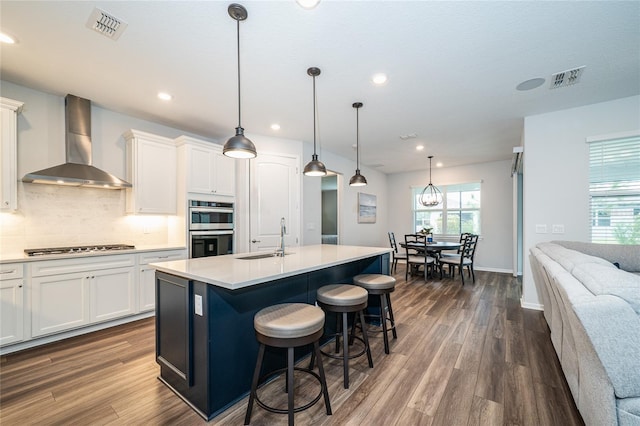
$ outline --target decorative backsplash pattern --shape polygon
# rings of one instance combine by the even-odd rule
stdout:
[[[176,218],[171,216],[131,215],[125,214],[125,191],[29,184],[18,183],[18,212],[0,214],[0,252],[18,252],[28,248],[101,244],[132,244],[138,246],[144,245],[165,244],[170,242],[170,230]]]

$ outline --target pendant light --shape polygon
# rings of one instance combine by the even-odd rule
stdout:
[[[306,73],[313,78],[313,125],[314,127],[313,132],[314,150],[311,161],[304,167],[303,175],[310,176],[325,176],[327,173],[325,165],[319,161],[316,152],[316,92],[315,79],[322,71],[316,67],[309,67]]]
[[[349,184],[351,186],[363,186],[367,185],[366,178],[360,174],[359,163],[359,117],[358,110],[364,105],[360,102],[352,103],[352,107],[356,109],[356,156],[357,158],[355,175],[351,177]]]
[[[442,194],[440,190],[432,184],[431,179],[431,163],[433,156],[429,156],[429,183],[423,190],[420,196],[419,200],[420,204],[426,207],[433,207],[439,205],[442,201]]]
[[[223,148],[223,155],[234,158],[254,158],[257,154],[255,146],[252,141],[244,136],[244,130],[241,125],[241,101],[240,78],[240,21],[245,20],[248,15],[246,10],[242,5],[233,3],[228,8],[228,12],[231,17],[237,21],[237,46],[238,92],[238,125],[235,136],[228,139]]]

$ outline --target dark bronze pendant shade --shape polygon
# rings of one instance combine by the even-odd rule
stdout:
[[[359,115],[358,110],[364,105],[360,102],[352,103],[352,107],[356,109],[356,153],[357,159],[355,175],[351,177],[349,184],[351,186],[363,186],[367,185],[366,178],[360,173],[359,164]]]
[[[248,15],[246,10],[242,5],[233,3],[228,8],[228,12],[231,17],[237,21],[237,46],[238,92],[238,124],[235,136],[228,139],[223,148],[223,155],[234,158],[243,158],[245,159],[257,157],[257,152],[255,146],[251,140],[244,136],[244,130],[241,124],[241,106],[240,73],[240,21],[245,20]]]
[[[309,67],[306,73],[313,78],[313,123],[314,127],[313,131],[314,149],[311,161],[306,164],[303,171],[304,175],[316,177],[321,176],[325,176],[327,173],[325,165],[320,161],[318,160],[318,156],[316,152],[316,92],[315,79],[322,71],[316,67]]]

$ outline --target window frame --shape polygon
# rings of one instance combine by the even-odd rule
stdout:
[[[434,235],[442,238],[458,237],[462,232],[469,232],[480,235],[481,234],[482,212],[482,180],[443,185],[438,186],[443,195],[443,201],[440,205],[433,207],[428,207],[420,206],[417,200],[419,196],[424,188],[423,186],[411,186],[412,216],[412,227],[417,233],[420,229],[418,214],[425,213],[441,212],[440,226],[441,226],[440,232],[436,232],[437,226],[430,222],[432,227],[436,228],[433,232]],[[449,207],[449,197],[450,192],[456,192],[462,194],[464,192],[475,192],[479,192],[479,198],[478,207],[473,207],[463,206],[461,194],[459,200],[460,207]],[[462,219],[465,213],[471,212],[476,215],[477,220],[473,221],[474,225],[472,230],[464,229]],[[448,233],[449,229],[450,213],[454,213],[458,215],[458,225],[457,232],[453,233]],[[466,185],[469,189],[463,190]],[[478,188],[471,188],[474,186]]]
[[[587,139],[588,147],[588,163],[589,221],[590,241],[595,243],[622,244],[640,244],[640,132],[631,132],[603,137]]]

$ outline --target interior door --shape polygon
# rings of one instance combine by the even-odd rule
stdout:
[[[260,153],[258,157],[251,160],[250,187],[250,251],[263,251],[276,249],[280,243],[280,226],[281,218],[285,218],[285,247],[291,247],[299,245],[300,227],[300,191],[299,158],[291,156]]]

